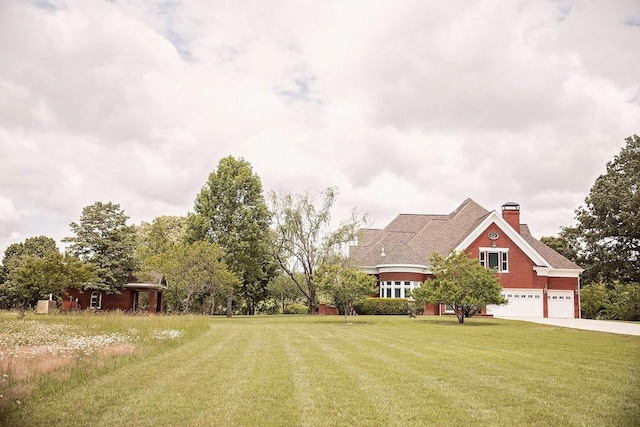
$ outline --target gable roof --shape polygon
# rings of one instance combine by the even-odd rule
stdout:
[[[350,247],[350,257],[356,260],[359,266],[373,266],[383,264],[426,265],[429,257],[435,252],[443,256],[449,255],[450,251],[490,212],[470,199],[466,199],[456,210],[449,214],[400,214],[383,229],[372,232],[369,228],[359,237],[358,245]]]
[[[527,224],[520,224],[520,235],[539,253],[549,262],[551,267],[558,269],[582,269],[578,265],[557,252],[543,243],[539,240],[532,236]]]
[[[446,257],[453,250],[464,250],[489,224],[494,223],[506,233],[532,260],[538,266],[559,269],[581,270],[579,266],[547,246],[532,236],[527,225],[521,225],[519,235],[496,211],[489,211],[470,199],[466,199],[460,206],[448,215],[418,214],[400,214],[383,229],[362,229],[357,246],[350,246],[349,255],[362,268],[384,265],[408,265],[428,267],[428,260],[434,252]]]

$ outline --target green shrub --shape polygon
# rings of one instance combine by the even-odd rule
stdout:
[[[407,299],[401,298],[366,298],[365,300],[354,305],[354,309],[357,314],[364,315],[408,315],[408,303]]]
[[[620,320],[635,321],[640,320],[640,284],[636,283],[625,284],[618,282],[614,282],[610,284],[596,283],[583,287],[580,294],[581,300],[581,308],[584,317],[595,319]]]
[[[291,304],[287,306],[284,314],[306,314],[308,313],[308,309],[307,305],[301,304]]]
[[[609,315],[607,311],[610,305],[609,291],[607,289],[605,283],[596,283],[582,288],[580,294],[580,303],[583,316],[592,319],[607,319]]]

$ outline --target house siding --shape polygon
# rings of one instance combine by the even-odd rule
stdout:
[[[500,283],[503,288],[536,288],[541,289],[545,286],[539,279],[533,268],[535,266],[531,259],[521,250],[519,246],[503,233],[501,229],[493,222],[480,235],[477,239],[468,246],[465,252],[472,258],[479,259],[479,252],[481,247],[491,247],[491,243],[495,243],[497,248],[508,248],[508,273],[499,273],[498,276]],[[490,240],[487,235],[492,232],[496,232],[499,236],[497,240]]]

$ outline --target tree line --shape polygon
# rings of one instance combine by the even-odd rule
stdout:
[[[178,313],[234,314],[285,313],[304,303],[308,313],[315,313],[322,297],[330,303],[351,304],[356,295],[346,298],[334,284],[343,283],[342,289],[354,285],[358,295],[374,292],[375,280],[351,265],[345,255],[345,246],[356,238],[358,230],[367,220],[355,212],[334,231],[331,227],[331,210],[338,192],[334,187],[317,194],[270,193],[266,199],[260,179],[247,161],[229,156],[221,160],[196,197],[193,211],[184,216],[161,216],[137,226],[128,224],[129,219],[118,203],[98,202],[83,208],[79,221],[69,224],[73,235],[62,240],[69,246],[63,255],[52,238],[41,236],[29,238],[6,248],[0,269],[0,308],[19,308],[24,311],[49,294],[61,299],[65,289],[102,290],[108,293],[120,292],[131,276],[160,271],[170,284],[163,297],[166,311]],[[316,195],[322,200],[316,206]],[[350,277],[347,285],[342,277]]]
[[[247,161],[229,156],[221,160],[196,197],[193,211],[182,217],[162,216],[136,226],[127,224],[128,217],[118,204],[97,202],[83,209],[78,223],[72,222],[70,228],[74,235],[63,240],[70,245],[62,255],[53,239],[43,236],[29,238],[6,249],[0,268],[0,308],[27,308],[48,294],[60,297],[64,289],[75,286],[117,293],[132,274],[155,271],[164,273],[170,284],[164,298],[166,310],[177,313],[242,314],[299,312],[302,303],[308,313],[315,313],[321,299],[336,304],[345,314],[356,300],[375,291],[375,279],[358,270],[344,255],[346,245],[355,240],[359,228],[366,224],[368,218],[355,212],[335,229],[331,228],[331,210],[337,196],[336,188],[329,188],[318,194],[269,193],[265,198],[260,179]],[[561,228],[560,236],[544,237],[540,240],[585,269],[581,277],[581,305],[584,317],[640,321],[640,139],[636,134],[625,139],[626,144],[615,158],[606,164],[606,172],[597,178],[582,206],[576,210],[576,225]],[[435,269],[443,267],[442,275],[414,293],[420,302],[451,302],[463,316],[473,315],[483,304],[500,304],[499,286],[467,260],[454,254],[448,259],[430,259]],[[483,284],[462,293],[456,277],[446,277],[444,273],[468,269],[465,281]]]

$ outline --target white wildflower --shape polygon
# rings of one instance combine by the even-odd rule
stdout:
[[[171,329],[167,330],[154,330],[152,335],[154,339],[162,340],[165,339],[174,339],[179,337],[183,335],[182,331],[175,330]]]

